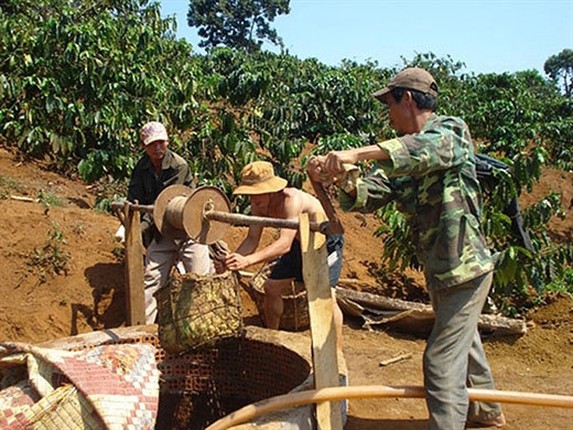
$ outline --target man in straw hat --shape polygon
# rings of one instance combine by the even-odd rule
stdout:
[[[438,86],[431,74],[421,68],[405,68],[373,96],[387,107],[391,124],[400,136],[374,145],[342,151],[335,151],[308,161],[307,170],[312,179],[326,183],[339,183],[341,208],[371,212],[394,200],[409,222],[418,260],[423,264],[428,290],[435,315],[435,322],[425,350],[423,363],[427,405],[430,413],[428,429],[461,430],[466,427],[466,421],[484,426],[502,427],[506,422],[498,403],[469,402],[466,387],[494,389],[493,377],[478,332],[478,320],[491,286],[494,264],[481,227],[480,219],[482,211],[481,189],[476,177],[474,149],[468,126],[458,117],[436,116]],[[347,181],[345,165],[373,159],[379,163],[369,176]]]
[[[219,269],[240,270],[254,264],[278,259],[264,285],[265,296],[264,297],[265,323],[268,328],[278,329],[283,311],[282,294],[289,289],[293,280],[302,281],[302,257],[297,229],[282,228],[278,239],[264,248],[257,250],[261,239],[263,227],[258,225],[249,226],[247,235],[234,253],[229,253]],[[287,181],[281,177],[275,176],[272,164],[264,161],[255,161],[245,166],[242,171],[240,185],[234,190],[234,194],[247,195],[250,199],[252,215],[272,218],[297,220],[302,213],[327,219],[319,199],[299,189],[287,187]],[[339,279],[342,262],[343,235],[328,235],[327,240],[327,248],[329,267],[329,279],[331,287],[335,286]],[[333,291],[334,313],[337,336],[337,344],[341,349],[342,327],[342,313],[335,300]]]
[[[174,265],[178,262],[182,263],[186,271],[203,275],[215,270],[209,255],[209,246],[196,243],[188,239],[179,239],[162,236],[155,225],[150,213],[143,213],[141,221],[142,233],[144,237],[144,244],[147,248],[145,259],[144,286],[146,323],[150,324],[155,322],[157,314],[157,303],[153,294],[168,281],[170,272]],[[193,179],[187,162],[180,156],[168,149],[169,141],[166,129],[162,123],[153,121],[144,125],[141,130],[141,143],[145,152],[136,165],[132,173],[128,189],[128,201],[145,205],[152,205],[163,189],[171,185],[176,184],[191,186]]]

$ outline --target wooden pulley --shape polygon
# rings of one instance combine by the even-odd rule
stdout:
[[[155,202],[153,212],[153,216],[155,224],[158,229],[164,236],[173,237],[185,237],[183,217],[185,205],[190,196],[193,194],[193,190],[187,186],[176,184],[166,188],[160,193]]]
[[[207,216],[212,213],[227,214],[230,212],[231,206],[227,196],[218,188],[211,186],[203,186],[196,189],[186,202],[183,212],[183,227],[188,236],[195,241],[204,244],[213,244],[222,238],[230,226],[229,222],[224,222],[212,219]]]
[[[212,186],[205,186],[198,188],[193,191],[189,188],[181,185],[172,185],[164,190],[157,198],[153,213],[156,225],[162,234],[174,238],[182,238],[187,237],[199,243],[212,244],[220,240],[231,225],[240,226],[248,226],[259,225],[265,227],[299,229],[299,221],[292,219],[278,219],[266,217],[244,215],[230,212],[231,207],[228,199],[222,191]],[[309,226],[310,230],[328,234],[330,222],[326,221],[322,222],[310,221]]]

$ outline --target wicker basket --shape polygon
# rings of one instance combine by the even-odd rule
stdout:
[[[240,336],[244,328],[242,317],[242,311],[238,280],[234,272],[226,272],[222,274],[202,276],[191,274],[178,275],[175,271],[168,284],[155,293],[158,310],[158,333],[161,345],[168,352],[182,352],[190,349],[209,346],[219,339]]]
[[[307,295],[304,283],[297,281],[293,281],[290,291],[283,294],[284,311],[279,326],[280,330],[293,331],[301,331],[310,328],[310,318],[308,308]],[[272,266],[266,265],[247,282],[242,282],[241,285],[247,292],[256,305],[259,313],[264,321],[264,301],[265,295],[264,288],[264,284],[270,272]]]
[[[1,428],[5,428],[43,430],[75,430],[80,428],[91,429],[105,429],[105,425],[98,420],[97,415],[93,408],[77,388],[72,385],[65,385],[58,388],[48,395],[29,407],[19,409],[15,415],[0,420],[6,427]],[[13,421],[9,418],[15,418]]]

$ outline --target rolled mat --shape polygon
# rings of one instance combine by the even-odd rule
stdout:
[[[24,380],[0,390],[0,428],[13,430],[22,429],[62,430],[83,429],[93,429],[118,430],[127,428],[154,429],[157,415],[159,390],[159,374],[155,359],[155,349],[152,345],[140,344],[103,345],[79,351],[69,351],[43,348],[21,343],[1,343],[0,348],[0,369],[7,368],[8,372],[2,380],[10,379],[10,373],[22,374],[18,361],[23,363],[27,371]]]

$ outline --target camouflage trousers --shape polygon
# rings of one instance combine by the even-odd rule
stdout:
[[[486,389],[494,389],[494,384],[490,367],[483,348],[478,330],[478,321],[492,282],[493,273],[491,272],[463,284],[429,292],[436,319],[424,353],[424,378],[426,393],[426,401],[430,416],[428,426],[428,430],[463,430],[466,425],[466,420],[491,419],[501,414],[501,409],[498,403],[468,402],[467,387]]]

